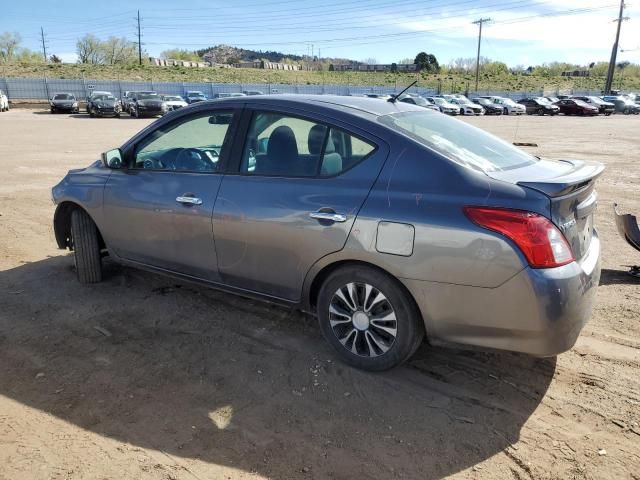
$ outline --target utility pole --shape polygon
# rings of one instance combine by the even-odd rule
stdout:
[[[479,25],[479,29],[478,44],[477,51],[476,70],[475,89],[476,93],[478,90],[479,75],[480,59],[480,51],[481,43],[482,29],[483,23],[492,21],[490,18],[480,18],[480,19],[471,23]]]
[[[618,22],[616,35],[615,39],[608,68],[607,76],[604,91],[605,96],[609,94],[612,86],[615,69],[621,26],[623,20],[627,20],[628,16],[623,18],[624,4],[624,0],[621,0],[620,3],[619,15],[617,20],[613,20]]]
[[[45,62],[46,63],[48,59],[47,55],[45,39],[43,28],[42,26],[41,29],[41,37],[43,52],[43,54]]]
[[[137,14],[137,27],[138,45],[139,61],[139,65],[142,65],[141,41],[141,32],[140,13],[138,9]]]

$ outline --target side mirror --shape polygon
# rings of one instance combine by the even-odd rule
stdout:
[[[118,148],[102,153],[102,160],[105,167],[112,169],[119,169],[123,168],[122,151]]]

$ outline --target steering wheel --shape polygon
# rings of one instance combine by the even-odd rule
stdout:
[[[197,171],[212,170],[212,164],[201,150],[196,148],[183,148],[174,159],[173,166],[173,170],[192,170]]]

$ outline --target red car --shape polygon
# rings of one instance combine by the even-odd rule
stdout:
[[[599,109],[596,107],[588,104],[583,101],[575,99],[564,99],[556,102],[554,104],[560,108],[560,113],[567,115],[598,115]]]

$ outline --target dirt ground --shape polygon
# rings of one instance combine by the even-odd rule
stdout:
[[[437,479],[640,479],[640,283],[624,273],[630,264],[640,263],[640,256],[617,235],[612,214],[612,202],[619,202],[625,210],[640,214],[640,117],[578,118],[563,117],[475,118],[468,121],[510,140],[538,142],[536,153],[549,157],[598,159],[608,166],[598,188],[600,196],[597,222],[603,245],[603,274],[594,315],[574,349],[553,359],[536,359],[521,355],[422,347],[406,366],[381,374],[363,373],[337,362],[313,320],[301,314],[107,263],[105,280],[102,284],[83,286],[76,282],[71,255],[56,249],[51,223],[54,209],[49,190],[69,169],[86,166],[104,150],[120,144],[151,120],[122,119],[90,119],[85,115],[55,115],[26,109],[0,114],[1,163],[0,176],[0,480],[43,479],[299,479]]]

